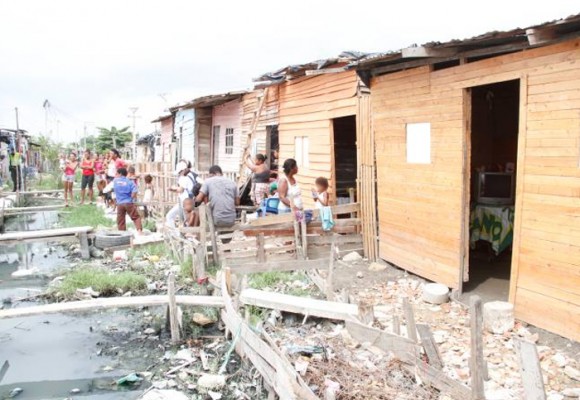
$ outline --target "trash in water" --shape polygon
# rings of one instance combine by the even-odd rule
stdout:
[[[142,381],[144,379],[140,377],[135,373],[130,374],[117,380],[117,385],[125,385],[134,384]]]
[[[23,391],[23,389],[18,387],[16,388],[15,388],[9,393],[8,398],[14,398],[21,394]]]

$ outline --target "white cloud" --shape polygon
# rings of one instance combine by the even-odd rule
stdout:
[[[412,44],[469,37],[489,31],[510,29],[564,17],[577,12],[576,3],[565,0],[556,0],[538,5],[521,0],[507,2],[494,0],[481,3],[450,1],[423,1],[391,2],[335,0],[331,2],[298,0],[288,3],[237,0],[206,2],[171,0],[161,1],[139,0],[2,0],[0,6],[0,126],[13,126],[13,110],[16,105],[21,109],[21,125],[34,134],[44,130],[45,114],[41,104],[48,98],[57,109],[51,117],[53,128],[59,118],[61,137],[82,133],[84,120],[99,125],[129,125],[128,107],[139,106],[138,132],[147,133],[152,129],[149,121],[162,113],[165,104],[158,94],[167,92],[170,104],[205,94],[249,87],[254,76],[283,66],[333,56],[344,50],[381,51],[400,48]]]

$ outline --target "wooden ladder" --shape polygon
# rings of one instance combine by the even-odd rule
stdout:
[[[242,157],[240,162],[238,180],[238,184],[244,183],[246,179],[246,175],[247,167],[245,162],[250,150],[258,125],[262,112],[265,106],[269,88],[265,88],[260,99],[259,98],[258,106],[256,111],[254,111],[254,115],[250,129],[246,137],[246,142],[242,153]]]

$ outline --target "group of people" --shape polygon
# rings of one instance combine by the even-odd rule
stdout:
[[[257,154],[253,160],[248,157],[246,164],[253,173],[253,200],[256,206],[260,206],[268,197],[276,197],[279,199],[278,206],[278,213],[284,213],[291,212],[300,213],[303,208],[303,204],[301,194],[301,190],[296,179],[298,171],[298,166],[296,160],[292,159],[286,159],[283,165],[283,169],[284,175],[276,180],[272,175],[266,163],[267,157],[262,154]],[[329,182],[325,177],[320,177],[315,180],[315,186],[312,190],[312,195],[317,208],[325,207],[329,205],[329,198],[328,194]]]
[[[84,205],[87,198],[90,204],[94,204],[94,189],[95,183],[99,191],[98,195],[102,198],[106,208],[112,213],[117,212],[117,226],[119,230],[126,230],[126,216],[128,215],[134,223],[138,232],[142,232],[142,224],[139,212],[135,203],[139,192],[139,178],[135,172],[135,168],[130,166],[128,162],[122,159],[118,150],[112,149],[104,154],[94,154],[88,149],[84,151],[83,158],[79,161],[75,152],[71,152],[67,158],[62,153],[59,158],[59,166],[62,173],[62,180],[64,184],[64,196],[66,208],[73,199],[73,186],[76,179],[77,170],[81,169],[81,188],[80,205]],[[153,195],[152,177],[148,175],[145,179],[145,198],[151,199]]]

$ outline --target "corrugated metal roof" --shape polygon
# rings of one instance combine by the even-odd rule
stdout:
[[[191,108],[209,107],[225,103],[242,97],[243,95],[249,93],[246,91],[234,91],[230,92],[219,94],[205,96],[194,99],[186,103],[169,108],[170,112],[174,112],[180,109]]]

